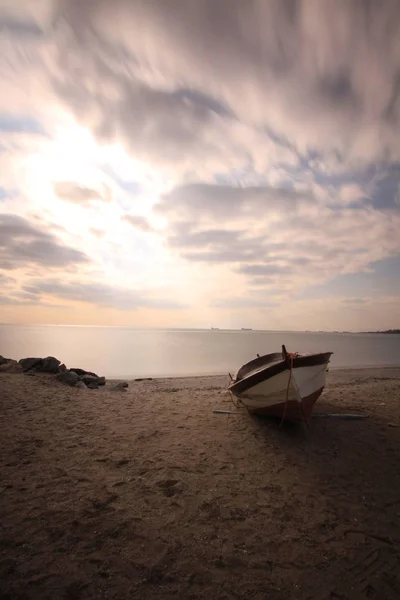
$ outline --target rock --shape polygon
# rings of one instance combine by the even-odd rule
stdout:
[[[133,381],[138,381],[138,382],[151,380],[154,378],[150,377],[146,377],[148,378],[137,378]]]
[[[122,382],[117,384],[111,388],[110,387],[111,391],[115,391],[126,392],[126,389],[127,385],[123,385],[127,383],[126,382]]]
[[[119,382],[117,385],[120,387],[124,388],[128,388],[129,385],[128,382],[124,381],[126,382]]]
[[[96,386],[106,385],[105,384],[105,379],[104,377],[100,377],[89,374],[86,374],[81,377],[81,380],[87,385],[92,384],[96,384]]]
[[[88,383],[87,386],[88,389],[98,389],[99,386],[98,385],[96,382],[90,382],[92,383]]]
[[[82,389],[87,389],[87,387],[83,381],[77,381],[77,384],[76,382],[75,387]]]
[[[55,374],[59,372],[59,366],[62,362],[53,357],[50,356],[43,359],[42,360],[41,364],[36,367],[36,371],[40,372],[47,373]]]
[[[0,372],[16,373],[20,373],[22,372],[22,368],[20,364],[15,360],[11,359],[8,359],[4,362],[0,362]]]
[[[19,364],[20,364],[24,372],[28,371],[41,365],[43,359],[39,358],[24,358],[19,360]]]
[[[86,376],[84,375],[89,375],[96,378],[98,378],[100,377],[96,374],[92,372],[86,371],[80,368],[70,368],[69,371],[74,372],[81,377]]]
[[[1,355],[0,356],[0,367],[3,363],[4,364],[11,361],[13,359],[10,359],[6,358]]]
[[[78,375],[74,372],[69,371],[65,371],[60,373],[55,377],[61,382],[71,386],[75,386],[80,379]]]
[[[59,364],[59,372],[66,372],[67,370],[67,368],[65,364],[63,362],[60,366]]]

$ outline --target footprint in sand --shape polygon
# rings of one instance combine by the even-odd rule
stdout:
[[[162,491],[165,496],[170,497],[175,496],[173,495],[181,494],[183,490],[179,480],[173,479],[160,480],[156,485],[162,490]]]

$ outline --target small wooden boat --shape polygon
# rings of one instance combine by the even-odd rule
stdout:
[[[260,356],[242,366],[233,378],[228,388],[233,395],[237,397],[250,413],[277,417],[283,420],[297,421],[302,419],[307,421],[311,414],[315,403],[322,393],[325,385],[326,373],[332,352],[327,352],[315,354],[293,354],[287,352],[285,346],[282,346],[282,352]]]

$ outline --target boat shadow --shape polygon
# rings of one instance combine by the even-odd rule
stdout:
[[[397,509],[400,510],[400,433],[400,427],[388,421],[388,418],[378,413],[361,410],[350,410],[340,406],[333,401],[319,404],[313,415],[308,421],[308,426],[303,422],[294,423],[277,418],[249,415],[248,426],[258,443],[258,450],[267,455],[273,453],[277,458],[282,457],[284,462],[291,465],[309,479],[318,482],[328,480],[334,486],[347,486],[350,493],[358,493],[364,489],[370,494],[372,490],[388,490],[389,495],[398,494]],[[365,413],[366,418],[361,419],[333,418],[322,418],[328,413],[355,413]]]

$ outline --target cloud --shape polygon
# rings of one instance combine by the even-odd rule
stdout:
[[[0,155],[2,178],[1,209],[25,217],[23,231],[5,229],[0,216],[0,263],[4,268],[35,267],[34,282],[49,265],[52,278],[26,287],[13,300],[26,301],[55,293],[74,302],[123,307],[149,306],[168,295],[164,290],[140,291],[115,288],[109,283],[134,272],[135,284],[164,280],[174,296],[178,288],[192,302],[194,312],[222,303],[239,310],[263,305],[263,299],[293,298],[303,290],[332,281],[356,273],[374,273],[374,262],[398,255],[399,247],[400,81],[399,3],[386,0],[380,3],[307,0],[199,0],[191,2],[180,0],[83,0],[54,0],[52,15],[49,2],[17,2],[0,11],[0,69],[5,92],[0,95]],[[66,202],[86,208],[98,203],[89,220],[76,219],[76,209]],[[64,272],[85,269],[84,283],[70,282]],[[130,228],[154,234],[150,236],[133,235]],[[43,220],[31,220],[32,206]],[[92,265],[86,253],[97,258]]]
[[[153,228],[149,222],[145,217],[138,215],[123,215],[122,220],[128,223],[135,229],[140,230],[144,232],[149,232],[153,231]]]
[[[336,149],[349,157],[371,159],[384,156],[399,159],[400,145],[397,134],[400,116],[400,57],[398,31],[400,24],[400,10],[397,0],[386,0],[380,3],[305,0],[283,2],[279,0],[252,0],[244,4],[239,0],[199,0],[195,3],[159,0],[149,3],[137,1],[117,0],[111,5],[104,0],[84,4],[76,0],[64,0],[58,4],[59,22],[68,23],[80,44],[76,51],[85,52],[91,79],[103,75],[104,86],[96,86],[94,95],[90,84],[73,85],[71,67],[67,59],[63,88],[59,90],[83,117],[101,134],[118,134],[132,141],[132,147],[157,153],[158,141],[167,155],[178,161],[183,150],[195,153],[194,142],[198,140],[203,152],[215,117],[238,120],[259,127],[268,127],[304,151],[309,148]],[[83,103],[95,101],[95,110],[89,111]],[[107,85],[115,91],[110,100],[106,95]]]
[[[366,303],[366,299],[361,297],[355,297],[351,298],[347,298],[343,299],[343,304],[348,305],[349,305],[348,308],[352,308],[356,309],[357,305],[361,305]]]
[[[236,220],[247,217],[262,216],[288,211],[295,213],[304,206],[315,204],[315,200],[310,193],[304,193],[267,186],[258,186],[236,187],[224,185],[200,184],[190,184],[174,188],[170,193],[164,195],[160,203],[154,209],[162,214],[173,214],[179,216],[179,220],[208,217],[213,219]]]
[[[101,194],[98,190],[81,185],[74,182],[57,182],[53,184],[56,195],[60,198],[67,201],[78,204],[85,204],[94,200],[106,202],[111,201],[111,191],[106,185]]]
[[[7,33],[14,35],[18,37],[30,37],[37,38],[42,36],[44,32],[36,22],[26,19],[18,19],[11,15],[0,15],[0,30],[3,35]]]
[[[32,303],[30,301],[26,301],[11,297],[12,296],[7,296],[3,294],[0,294],[0,305],[7,306],[20,306],[30,304]]]
[[[229,268],[232,277],[237,274],[246,280],[248,285],[268,288],[275,293],[295,293],[317,282],[324,283],[342,273],[353,273],[370,269],[371,262],[389,257],[400,251],[400,244],[395,229],[400,226],[400,214],[388,216],[369,205],[353,207],[347,202],[343,204],[339,198],[340,190],[336,192],[338,199],[336,204],[330,200],[324,201],[313,194],[312,189],[303,191],[276,189],[270,186],[250,187],[235,187],[197,184],[178,187],[164,196],[155,210],[166,219],[165,239],[168,246],[188,261],[225,265]],[[221,227],[213,228],[217,222]]]
[[[239,267],[238,272],[246,275],[259,276],[263,276],[278,275],[292,272],[294,269],[287,265],[271,264],[258,264],[254,265],[243,265]]]
[[[89,303],[99,306],[115,308],[121,310],[132,310],[144,307],[158,309],[180,309],[185,307],[178,301],[163,298],[159,293],[158,297],[153,297],[146,292],[115,287],[106,283],[90,282],[63,282],[56,279],[46,279],[34,281],[23,289],[35,294],[46,295],[61,298],[65,300]]]
[[[10,277],[0,273],[0,285],[1,287],[10,286],[10,285],[15,283],[17,281],[12,277]]]
[[[27,220],[21,217],[14,215],[0,214],[0,268],[8,270],[30,265],[37,265],[50,268],[61,268],[84,264],[89,262],[89,258],[82,252],[63,244],[52,235],[33,225]]]
[[[276,306],[276,303],[260,298],[253,298],[249,296],[245,296],[243,297],[233,297],[222,299],[218,299],[211,302],[211,306],[216,308],[227,309],[239,310],[249,308],[256,308],[262,310],[267,310],[271,308]]]
[[[172,219],[167,234],[167,243],[171,249],[177,249],[186,260],[193,262],[226,263],[232,263],[259,259],[260,253],[264,256],[280,248],[282,244],[269,244],[265,237],[260,237],[248,231],[229,229],[221,230],[217,229],[196,231],[196,220],[176,224]]]

